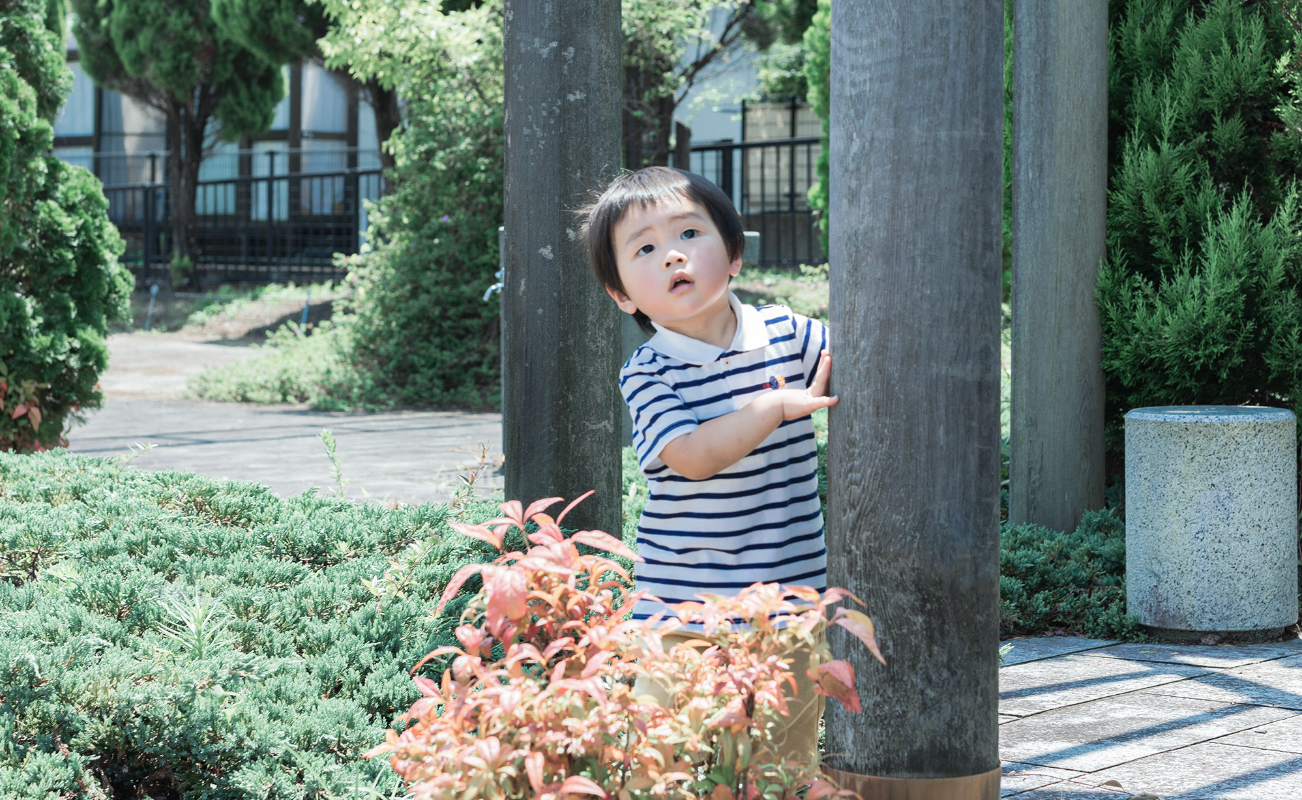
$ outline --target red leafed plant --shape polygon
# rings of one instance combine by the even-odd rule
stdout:
[[[787,686],[794,687],[791,656],[801,648],[811,648],[810,675],[822,693],[860,712],[851,664],[833,660],[821,634],[827,624],[837,624],[856,634],[880,660],[871,620],[861,612],[840,608],[829,618],[830,606],[851,594],[834,588],[821,595],[811,588],[756,584],[733,597],[703,596],[705,602],[674,605],[678,619],[633,621],[624,618],[643,594],[630,592],[630,575],[605,553],[641,560],[620,541],[600,531],[581,531],[566,539],[558,524],[583,495],[555,519],[543,512],[561,498],[541,500],[524,509],[517,500],[502,504],[504,516],[479,525],[453,525],[461,533],[502,548],[503,538],[512,526],[527,534],[526,552],[503,552],[493,563],[468,565],[456,574],[441,597],[440,611],[472,574],[481,574],[484,588],[466,608],[455,633],[462,647],[442,647],[428,654],[413,670],[439,656],[456,656],[439,681],[415,677],[421,696],[402,719],[411,723],[401,734],[392,729],[368,757],[386,753],[416,798],[446,800],[466,798],[556,800],[567,797],[739,800],[852,796],[819,777],[817,763],[783,762],[772,747],[771,726],[787,713]],[[703,624],[698,639],[664,650],[661,636],[688,621]],[[638,676],[658,683],[672,699],[667,709],[631,692]],[[587,544],[601,554],[582,555],[577,544]]]

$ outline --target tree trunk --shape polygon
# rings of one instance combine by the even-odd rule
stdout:
[[[834,652],[854,665],[865,712],[855,715],[836,702],[827,704],[828,766],[864,778],[848,781],[875,796],[895,790],[893,779],[945,779],[954,785],[928,797],[998,798],[999,335],[1001,254],[1003,13],[1001,0],[894,0],[885,3],[839,2],[832,5],[830,245],[834,391],[841,399],[830,415],[828,582],[859,594],[876,624],[885,667],[839,627],[830,632]]]
[[[363,86],[374,113],[378,143],[380,144],[379,159],[383,170],[388,171],[394,167],[394,158],[384,145],[401,126],[402,120],[397,90],[384,89],[376,78],[370,78]]]
[[[620,415],[625,413],[617,382],[621,351],[620,312],[591,275],[575,211],[620,168],[621,33],[619,0],[571,0],[556,4],[524,0],[507,0],[505,7],[505,286],[502,293],[504,371],[509,375],[504,394],[506,496],[526,502],[550,496],[572,499],[591,489],[597,492],[566,519],[566,526],[601,529],[618,536],[621,529],[621,478]]]
[[[1009,521],[1040,524],[1057,531],[1074,531],[1084,511],[1101,507],[1104,499],[1104,378],[1101,368],[1101,328],[1095,296],[1096,278],[1106,253],[1105,234],[1107,153],[1108,17],[1107,0],[1050,0],[1040,4],[1015,4],[1012,244],[1012,388],[1009,486]]]

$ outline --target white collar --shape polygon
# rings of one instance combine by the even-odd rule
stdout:
[[[764,317],[753,306],[741,303],[734,293],[729,292],[729,304],[737,318],[737,329],[728,351],[697,339],[673,331],[653,322],[657,332],[646,344],[657,352],[691,364],[702,365],[714,362],[725,352],[744,352],[767,346],[770,342]]]

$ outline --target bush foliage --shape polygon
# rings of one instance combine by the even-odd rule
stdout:
[[[0,664],[0,796],[7,798],[181,798],[261,798],[351,797],[355,786],[393,785],[382,764],[360,761],[360,755],[383,740],[385,727],[418,697],[406,669],[435,647],[455,644],[454,623],[480,583],[474,578],[440,617],[431,615],[440,594],[461,565],[494,559],[493,547],[450,531],[447,506],[387,508],[305,495],[283,501],[257,485],[127,469],[115,461],[57,453],[31,456],[0,455]],[[496,509],[471,503],[455,510],[466,521],[484,520]]]
[[[786,685],[792,682],[791,660],[800,649],[809,651],[814,692],[838,699],[855,714],[861,710],[852,665],[833,659],[822,634],[829,623],[849,629],[881,660],[868,616],[842,607],[829,617],[828,610],[849,593],[757,584],[732,597],[675,605],[681,619],[636,621],[625,618],[645,592],[630,593],[631,575],[611,556],[640,560],[628,546],[600,531],[583,531],[566,538],[559,526],[574,502],[554,520],[544,511],[561,500],[552,497],[525,508],[516,500],[502,505],[505,516],[477,525],[453,524],[458,531],[501,550],[494,563],[463,566],[444,592],[446,602],[468,576],[481,575],[485,587],[466,608],[456,632],[460,646],[440,648],[426,657],[456,656],[440,682],[416,678],[422,695],[405,717],[416,722],[402,734],[392,731],[374,753],[392,753],[390,765],[411,783],[414,795],[440,800],[479,796],[493,800],[560,797],[575,793],[628,800],[638,798],[674,800],[854,796],[819,778],[818,759],[784,762],[772,734],[788,711]],[[662,636],[681,627],[683,621],[702,624],[701,641],[677,644],[666,653]],[[667,707],[629,689],[643,679],[665,688]],[[527,549],[514,551],[503,539],[508,532],[525,533],[531,520]]]
[[[1000,622],[1001,636],[1026,635],[1056,631],[1078,634],[1094,638],[1143,639],[1145,635],[1134,618],[1125,613],[1125,526],[1115,511],[1086,512],[1077,531],[1065,534],[1034,525],[1004,525],[1001,530],[1000,583],[1001,607]]]
[[[46,28],[46,3],[35,0],[0,0],[0,450],[34,451],[60,444],[70,416],[79,409],[95,407],[103,400],[95,384],[108,362],[104,338],[109,323],[125,317],[132,281],[118,262],[123,243],[107,215],[107,204],[98,181],[88,170],[68,165],[48,154],[53,144],[53,122],[73,83],[66,65],[63,34]],[[53,23],[61,27],[61,15],[52,13]]]
[[[361,80],[374,76],[395,83],[406,103],[404,130],[388,142],[396,164],[388,176],[394,189],[379,201],[370,218],[369,250],[346,260],[355,289],[355,323],[350,360],[360,371],[369,373],[377,389],[401,404],[487,408],[499,405],[499,302],[482,298],[499,266],[497,231],[503,220],[503,88],[500,2],[487,2],[477,8],[443,14],[435,3],[412,2],[372,4],[334,3],[337,24],[321,45],[330,66],[346,66]]]
[[[1108,208],[1108,257],[1097,286],[1104,336],[1103,364],[1107,377],[1108,418],[1113,445],[1119,447],[1121,416],[1133,407],[1175,404],[1279,404],[1302,412],[1302,227],[1296,181],[1302,169],[1302,77],[1296,57],[1300,45],[1297,4],[1235,0],[1129,0],[1110,4],[1110,192]]]

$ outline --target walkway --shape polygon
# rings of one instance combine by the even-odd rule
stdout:
[[[1123,644],[1066,637],[1015,640],[1000,674],[1000,751],[1005,763],[1002,794],[1024,800],[1092,800],[1157,797],[1167,800],[1297,800],[1302,797],[1302,640],[1233,646]]]
[[[153,443],[156,448],[134,460],[133,465],[148,470],[184,470],[208,476],[258,482],[284,497],[315,487],[326,493],[334,487],[329,459],[317,433],[330,428],[335,438],[349,497],[411,503],[445,501],[454,493],[467,466],[478,462],[478,445],[487,444],[490,462],[479,483],[484,490],[500,489],[501,415],[452,412],[399,412],[371,414],[319,412],[306,407],[217,403],[181,398],[187,379],[209,365],[223,364],[256,355],[256,351],[243,346],[186,340],[172,334],[133,333],[110,336],[110,367],[101,380],[107,398],[103,409],[89,414],[86,422],[69,432],[70,451],[94,455],[124,454],[133,443]]]

